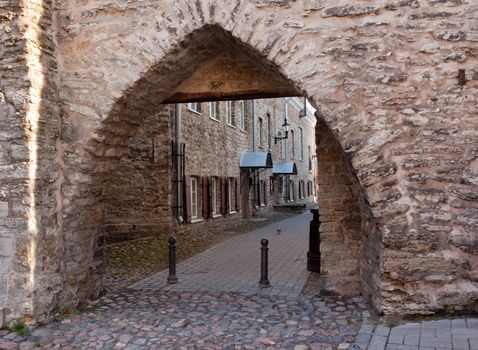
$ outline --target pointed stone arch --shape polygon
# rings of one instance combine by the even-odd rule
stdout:
[[[130,139],[146,118],[154,114],[160,107],[162,102],[219,99],[253,97],[270,97],[302,94],[295,83],[287,78],[280,68],[259,54],[256,49],[234,37],[218,25],[206,25],[184,37],[163,59],[152,66],[117,99],[106,116],[95,129],[88,141],[85,155],[94,161],[94,170],[87,169],[87,176],[91,176],[92,184],[82,184],[86,187],[102,188],[102,194],[107,185],[114,177],[116,166]],[[342,202],[333,201],[324,207],[324,218],[329,218],[323,227],[334,226],[333,230],[325,230],[323,236],[324,288],[344,294],[355,295],[362,289],[362,284],[369,285],[372,278],[378,281],[378,264],[374,265],[370,274],[376,275],[361,279],[360,275],[362,254],[360,249],[361,241],[362,220],[360,210],[362,192],[358,183],[350,173],[351,166],[336,138],[328,127],[318,129],[319,140],[327,139],[327,146],[318,148],[320,153],[325,153],[325,157],[337,157],[337,173],[319,174],[319,178],[325,178],[324,182],[319,182],[319,199],[323,195],[324,204],[330,197],[330,191],[335,189],[335,180],[328,182],[334,175],[342,175],[349,180],[349,187],[340,189],[341,192],[336,194],[337,199],[356,203],[346,208]],[[96,215],[88,213],[88,208],[82,207],[83,215],[99,226],[95,230],[99,236],[95,238],[96,254],[91,262],[96,266],[100,266],[102,261],[102,238],[100,234],[102,195],[89,203],[89,209],[95,211]],[[94,273],[95,269],[91,269],[92,275],[73,270],[71,276],[88,276],[87,280],[79,281],[73,286],[82,285],[84,296],[97,293],[101,288],[101,274]],[[71,210],[72,215],[65,218],[65,222],[78,227],[82,218],[76,214],[78,210]],[[202,82],[190,91],[205,91],[202,93],[188,95],[186,82],[190,81],[191,77]],[[367,286],[367,295],[376,308],[379,308],[372,297],[378,294],[375,286]],[[243,74],[229,75],[214,74],[211,78],[207,73],[220,71],[229,72],[234,69]],[[77,296],[75,291],[64,291],[72,301]],[[257,83],[253,80],[257,77],[269,80]],[[84,264],[77,266],[80,270],[84,269]],[[342,247],[337,249],[339,240]],[[344,222],[343,215],[349,219]],[[226,89],[221,87],[226,82]],[[221,63],[218,67],[218,56]],[[85,233],[84,237],[92,236]],[[249,80],[251,84],[244,84]],[[325,121],[321,119],[323,126]]]
[[[71,0],[41,5],[45,21],[38,28],[46,44],[43,51],[48,57],[38,74],[46,77],[47,88],[40,101],[47,112],[39,123],[48,133],[48,143],[38,141],[40,170],[34,176],[46,179],[34,189],[38,194],[34,207],[41,225],[38,240],[50,233],[48,243],[57,248],[53,260],[44,244],[38,246],[37,284],[34,301],[42,305],[33,312],[37,318],[48,317],[59,303],[74,303],[101,290],[101,259],[99,223],[102,216],[103,184],[136,127],[198,67],[200,60],[211,55],[211,40],[223,35],[275,71],[298,92],[306,95],[319,110],[324,127],[317,135],[330,140],[330,151],[343,161],[348,172],[343,187],[353,189],[360,211],[362,236],[378,244],[379,250],[360,254],[373,269],[361,268],[361,281],[366,281],[377,292],[363,292],[372,296],[377,309],[385,313],[427,313],[450,306],[461,308],[476,304],[478,267],[476,229],[477,198],[476,133],[477,57],[473,50],[465,50],[477,38],[468,34],[470,17],[477,11],[475,5],[459,2],[427,2],[419,6],[376,0],[367,4],[331,5],[324,2],[276,1],[232,1],[222,3],[204,0],[154,1],[119,3],[77,2]],[[13,318],[33,309],[11,298],[0,307],[13,309]],[[445,14],[463,28],[442,28],[441,15]],[[28,275],[21,269],[15,280],[10,295],[28,295],[32,293],[15,293],[16,284]],[[458,68],[466,70],[465,84],[457,85],[455,72]],[[50,167],[59,173],[53,182],[45,174]],[[18,267],[25,263],[24,252],[18,249]],[[8,216],[13,215],[14,200],[8,199]],[[55,285],[50,288],[48,270],[55,276]],[[18,106],[18,115],[26,120],[24,111]],[[18,104],[14,93],[6,98]],[[22,92],[26,100],[38,98]],[[333,208],[332,216],[341,216],[337,208]],[[368,250],[362,238],[361,252]],[[23,83],[13,83],[24,91]],[[331,184],[322,183],[322,190]]]

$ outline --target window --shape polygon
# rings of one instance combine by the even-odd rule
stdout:
[[[312,147],[308,146],[308,168],[310,172],[312,169],[312,161],[311,152],[311,148]]]
[[[239,101],[239,112],[240,128],[241,130],[245,130],[245,105],[244,101]]]
[[[299,127],[299,148],[300,146],[299,153],[300,161],[303,161],[304,154],[303,145],[303,129]]]
[[[214,177],[213,176],[211,183],[211,213],[214,217],[215,214],[217,214],[217,204],[216,195],[217,191],[216,184],[217,179]]]
[[[267,136],[268,150],[272,149],[272,129],[271,118],[270,114],[267,114],[267,130],[268,128]]]
[[[233,126],[233,119],[232,102],[230,101],[226,101],[226,120],[227,124]]]
[[[271,176],[269,178],[269,193],[272,195],[274,192],[274,178],[275,177]]]
[[[220,183],[219,178],[213,176],[211,186],[212,186],[211,191],[211,202],[212,206],[211,210],[213,216],[220,214],[221,193],[221,187]]]
[[[191,218],[193,219],[197,219],[199,214],[198,205],[198,178],[192,176],[191,181]]]
[[[291,139],[291,158],[294,158],[295,156],[295,135],[293,130],[290,131]]]
[[[289,184],[290,190],[290,198],[292,202],[296,200],[296,196],[295,185],[293,181],[290,181],[290,186]]]
[[[267,205],[267,180],[264,180],[263,183],[263,200],[262,204]]]
[[[188,109],[192,111],[200,114],[201,112],[201,103],[197,102],[191,102],[193,103],[188,103]]]
[[[299,199],[303,198],[302,187],[302,180],[300,180],[299,183],[299,194],[298,192],[299,196]]]
[[[284,150],[283,150],[285,146],[285,142],[278,142],[277,144],[279,148],[279,154],[280,158],[283,158],[284,156]],[[278,133],[278,137],[282,137],[282,135],[280,131]]]
[[[229,208],[229,212],[235,212],[235,202],[236,198],[235,187],[235,178],[229,178],[228,185],[228,190]]]
[[[258,138],[259,136],[258,143],[261,148],[263,145],[263,119],[261,118],[259,118],[259,133]]]
[[[219,120],[218,107],[218,106],[217,102],[209,102],[209,114],[210,118],[217,120]]]
[[[264,181],[262,180],[260,180],[258,186],[259,184],[259,205],[264,205],[264,194],[265,196],[264,189]]]

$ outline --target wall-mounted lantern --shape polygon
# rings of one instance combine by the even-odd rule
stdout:
[[[282,126],[284,129],[285,135],[283,136],[275,136],[274,139],[274,143],[277,144],[277,141],[285,139],[288,139],[288,136],[290,124],[288,122],[287,117],[284,118],[284,124],[283,122]]]

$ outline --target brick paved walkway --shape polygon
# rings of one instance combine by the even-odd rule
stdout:
[[[259,293],[282,296],[293,299],[299,295],[307,280],[309,273],[306,269],[306,257],[308,246],[309,223],[312,218],[312,214],[308,212],[275,223],[253,231],[233,237],[212,247],[205,251],[178,264],[177,271],[179,283],[172,285],[166,283],[168,271],[164,270],[132,285],[131,287],[138,290],[196,291],[233,292],[249,294]],[[269,279],[272,287],[265,289],[259,289],[258,284],[260,277],[260,242],[263,237],[269,240]],[[281,228],[281,234],[277,233],[277,228]]]
[[[408,323],[391,328],[383,326],[377,326],[374,331],[368,346],[362,348],[370,350],[478,350],[478,318],[462,318],[460,319],[445,319],[434,321],[426,321],[419,323]]]

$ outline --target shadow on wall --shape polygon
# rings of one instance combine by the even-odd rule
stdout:
[[[378,313],[380,309],[380,256],[381,240],[363,191],[346,155],[334,134],[318,113],[318,119],[316,127],[318,195],[322,223],[321,227],[322,285],[325,289],[343,294],[354,295],[361,293]]]

